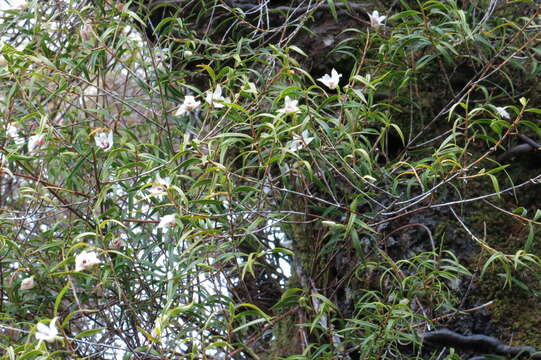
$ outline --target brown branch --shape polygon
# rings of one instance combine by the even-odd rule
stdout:
[[[46,186],[46,189],[58,200],[68,209],[75,215],[86,223],[90,226],[94,228],[96,226],[94,222],[86,217],[86,216],[70,205],[68,201],[63,198],[55,189],[60,187],[50,184],[52,186]],[[23,169],[30,175],[22,176],[31,179],[40,183],[44,182],[39,177],[34,174],[32,170],[23,164],[20,160],[16,160],[17,164]],[[0,151],[6,152],[6,149],[0,146]]]
[[[541,149],[541,145],[529,137],[523,134],[519,134],[518,136],[521,140],[525,142],[525,143],[512,147],[509,150],[497,157],[497,160],[500,161],[507,159],[517,154],[522,153],[529,152],[535,150]]]
[[[32,175],[28,175],[19,173],[13,173],[14,176],[29,179],[39,183],[47,187],[49,187],[62,190],[68,192],[90,199],[94,198],[94,196],[74,190],[61,187],[61,186],[50,183],[42,179],[36,177]]]

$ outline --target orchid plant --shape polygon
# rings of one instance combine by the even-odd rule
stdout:
[[[0,289],[0,343],[4,356],[15,359],[86,358],[301,359],[445,357],[423,346],[418,325],[432,319],[447,319],[450,309],[467,309],[469,289],[489,275],[493,286],[501,279],[508,288],[518,286],[537,305],[536,282],[541,272],[535,239],[540,229],[534,188],[540,181],[538,169],[533,169],[541,135],[534,89],[541,63],[536,45],[539,29],[535,2],[527,0],[494,7],[486,17],[466,2],[422,1],[412,8],[399,1],[384,14],[360,4],[334,1],[283,4],[243,1],[160,2],[152,14],[134,1],[23,1],[0,3],[0,190]],[[474,288],[475,301],[481,301],[482,288]],[[501,229],[513,228],[502,241]],[[517,284],[516,272],[527,271]],[[504,328],[516,330],[510,320]]]

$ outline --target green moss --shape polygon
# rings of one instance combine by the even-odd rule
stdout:
[[[500,261],[493,262],[486,270],[482,278],[476,279],[472,297],[473,303],[495,302],[490,308],[490,326],[499,330],[491,334],[500,338],[503,343],[514,345],[527,345],[541,348],[541,320],[538,315],[538,310],[541,306],[541,278],[538,265],[532,263],[515,267],[509,258],[525,248],[530,229],[526,222],[500,210],[483,201],[469,202],[460,214],[473,234],[484,241],[493,249],[509,256],[507,270]],[[530,189],[518,191],[513,196],[505,195],[500,198],[495,197],[488,199],[491,203],[509,212],[514,210],[519,204],[529,211],[526,217],[532,217],[538,204],[538,191],[531,188],[539,185],[530,185]],[[512,185],[509,179],[513,179],[513,184],[518,184],[534,176],[533,170],[528,168],[527,164],[515,159],[509,168],[498,174],[501,189]],[[471,198],[494,191],[491,183],[486,179],[469,182],[467,188],[462,189],[465,198]],[[493,254],[485,250],[480,250],[478,254],[470,258],[470,270],[481,270]],[[541,257],[541,243],[534,238],[526,252]],[[463,236],[470,239],[470,235],[464,231]]]
[[[296,314],[289,315],[275,324],[273,328],[273,341],[269,353],[264,356],[260,356],[261,360],[277,360],[288,356],[302,353],[302,349],[300,347],[301,342],[298,336],[298,327],[296,324],[298,321]],[[301,287],[298,277],[294,271],[288,282],[287,287],[288,289]],[[289,310],[285,309],[284,312]],[[278,313],[277,316],[281,316]]]
[[[290,316],[278,322],[273,329],[273,333],[275,337],[269,354],[265,358],[265,360],[277,360],[292,355],[301,353],[301,349],[299,349],[301,342],[296,335],[298,328],[295,324],[295,317]]]
[[[488,267],[483,277],[476,282],[476,299],[482,303],[493,300],[494,304],[491,308],[491,323],[502,330],[501,341],[514,345],[529,345],[541,349],[541,320],[538,315],[538,310],[541,306],[541,300],[538,296],[541,292],[539,268],[531,263],[527,266],[519,265],[515,268],[510,262],[507,271],[501,262],[496,262]],[[529,229],[527,224],[484,203],[477,202],[470,207],[473,211],[467,219],[473,232],[484,238],[488,245],[504,254],[515,255],[519,250],[524,249]],[[476,256],[472,258],[472,262],[483,266],[492,254],[482,251]],[[513,209],[512,202],[502,199],[491,201],[504,209]],[[538,256],[541,255],[541,245],[534,240],[528,252]],[[521,204],[529,204],[523,198]]]
[[[538,315],[538,310],[541,305],[541,300],[527,291],[523,290],[516,286],[502,288],[502,283],[501,279],[496,272],[486,275],[478,284],[480,291],[489,298],[493,298],[494,303],[491,307],[491,322],[502,329],[502,336],[501,341],[512,345],[528,345],[541,349],[541,319]]]

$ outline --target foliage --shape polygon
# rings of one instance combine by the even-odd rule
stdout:
[[[406,3],[385,12],[385,24],[371,28],[366,20],[339,33],[324,63],[342,74],[337,89],[329,89],[307,62],[312,56],[302,38],[318,32],[309,26],[326,10],[336,19],[370,13],[354,1],[320,1],[299,12],[294,6],[257,6],[241,1],[196,1],[178,8],[157,1],[152,11],[138,2],[119,3],[98,0],[91,2],[32,2],[2,12],[0,155],[0,282],[0,350],[4,359],[46,358],[215,358],[262,359],[413,358],[432,353],[420,346],[419,331],[464,309],[461,301],[473,273],[502,272],[502,285],[531,290],[515,276],[518,271],[539,273],[541,263],[535,242],[540,212],[526,194],[539,183],[539,174],[519,168],[521,156],[533,163],[541,134],[536,86],[539,75],[539,11],[533,1],[485,7],[448,0]],[[525,227],[512,254],[483,229],[484,206]],[[48,325],[56,316],[59,333],[54,342],[38,341],[35,336],[38,322]],[[479,254],[477,265],[461,245]],[[448,230],[436,233],[438,223],[448,222]],[[453,350],[447,359],[459,357]]]

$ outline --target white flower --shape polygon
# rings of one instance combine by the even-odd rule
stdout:
[[[376,10],[375,10],[371,13],[373,14],[369,14],[370,21],[370,25],[375,28],[379,28],[382,25],[384,25],[383,22],[386,18],[386,16],[382,15],[380,16],[378,11]]]
[[[31,136],[28,141],[28,150],[30,154],[40,147],[45,144],[45,138],[44,134],[38,134]]]
[[[18,133],[19,129],[15,126],[11,124],[8,124],[6,128],[6,133],[8,137],[12,138],[16,138],[18,137]]]
[[[496,110],[499,116],[505,119],[510,119],[510,115],[505,108],[506,107],[495,107]]]
[[[170,227],[175,227],[176,223],[175,215],[171,214],[170,215],[166,215],[161,218],[157,228],[162,230],[164,233],[168,231]]]
[[[84,251],[82,252],[76,256],[75,261],[75,271],[83,271],[97,264],[100,264],[101,262],[98,258],[96,252],[92,251],[88,252],[89,251]]]
[[[39,340],[43,340],[49,342],[53,342],[58,334],[58,330],[55,325],[56,322],[58,318],[56,317],[54,318],[53,318],[48,326],[42,323],[38,323],[36,327],[37,327],[37,331],[35,335],[35,337]]]
[[[166,179],[161,178],[159,174],[158,175],[157,173],[155,182],[153,184],[148,190],[152,196],[157,196],[161,199],[167,190],[171,183],[171,179],[168,177],[164,178]]]
[[[184,100],[183,105],[182,103],[174,115],[178,116],[182,116],[189,112],[194,110],[198,108],[199,107],[201,103],[200,101],[196,101],[194,96],[187,95]]]
[[[208,90],[206,93],[205,101],[211,105],[216,108],[222,108],[226,105],[220,102],[230,102],[230,98],[224,98],[222,95],[222,90],[220,85],[218,84],[215,90],[215,91]]]
[[[35,282],[33,277],[34,276],[23,279],[20,286],[20,290],[29,290],[35,287]]]
[[[113,135],[112,131],[107,133],[101,132],[96,134],[95,136],[95,140],[96,146],[97,146],[105,151],[107,151],[111,149],[113,145]]]
[[[291,100],[287,95],[284,100],[284,107],[280,109],[277,110],[278,113],[289,114],[293,114],[298,112],[301,110],[297,107],[298,101],[299,100]]]
[[[321,82],[331,90],[337,88],[339,81],[340,77],[342,77],[342,74],[340,74],[333,68],[331,72],[331,75],[327,74],[317,80]]]
[[[188,95],[187,95],[184,100],[183,104],[187,111],[192,111],[196,109],[200,106],[201,102],[200,101],[196,101],[194,96]]]
[[[309,137],[310,134],[308,130],[304,130],[300,136],[295,134],[293,135],[294,139],[290,144],[289,146],[290,150],[294,152],[300,150],[306,146],[311,142],[313,141],[314,137]]]
[[[8,124],[6,128],[6,135],[10,138],[14,140],[17,145],[22,145],[25,141],[26,140],[22,137],[18,135],[19,129],[15,126],[11,124]]]
[[[184,58],[185,57],[191,57],[193,54],[193,52],[189,50],[187,50],[183,51]]]

